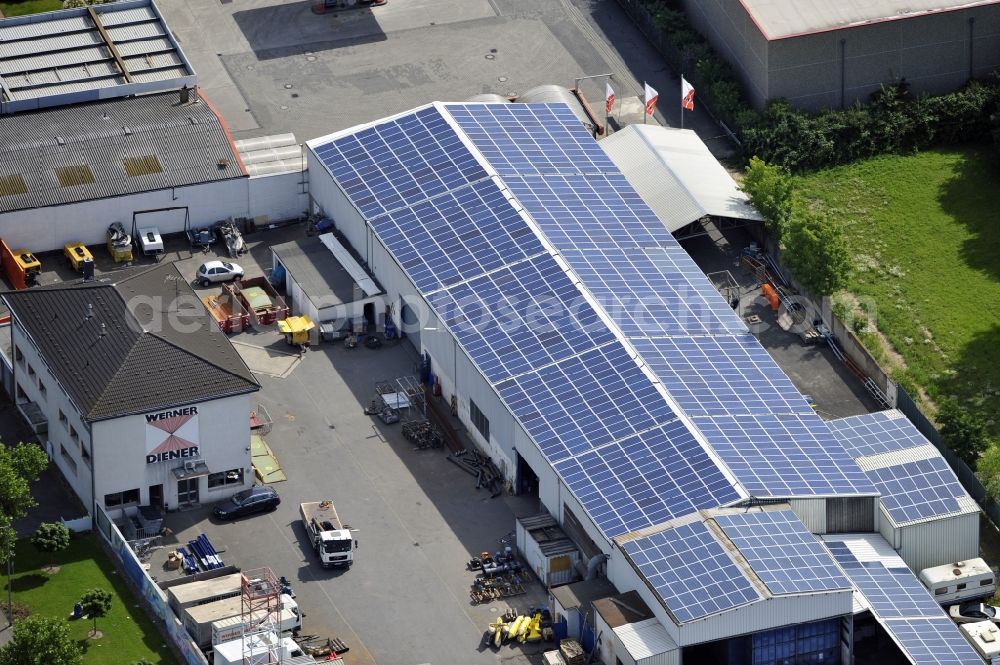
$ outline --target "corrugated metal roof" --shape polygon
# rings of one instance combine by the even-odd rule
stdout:
[[[652,153],[650,147],[638,132],[632,130],[630,126],[600,141],[599,144],[623,173],[631,184],[664,223],[670,232],[674,232],[705,216],[706,212],[680,182]]]
[[[668,224],[668,229],[672,232],[706,215],[760,221],[764,219],[749,202],[748,197],[693,131],[649,125],[630,125],[599,143],[647,202]]]
[[[612,629],[618,637],[632,658],[637,662],[643,659],[673,651],[678,648],[664,627],[657,619],[653,618],[641,622],[622,625]]]
[[[743,6],[766,38],[773,40],[817,32],[892,20],[910,18],[952,10],[996,4],[998,0],[976,0],[964,2],[943,2],[939,0],[908,0],[904,3],[897,0],[841,0],[835,3],[824,0],[741,0]]]
[[[0,101],[0,114],[92,100],[97,97],[82,95],[97,88],[117,87],[119,96],[176,88],[197,83],[195,73],[172,36],[153,0],[123,0],[92,7],[96,21],[85,7],[46,14],[0,19],[0,76],[12,93]],[[112,55],[110,46],[120,50],[123,56],[139,56],[154,53],[168,53],[170,58],[155,66],[164,67],[158,75],[129,81],[129,64],[138,64],[133,61],[125,62],[126,72]],[[84,87],[64,85],[67,80],[93,83]],[[100,30],[102,25],[111,43],[106,43]],[[114,76],[109,85],[106,77],[110,74]],[[107,89],[100,98],[110,97]],[[140,66],[138,71],[147,70],[149,66]]]
[[[70,106],[0,117],[0,176],[22,175],[28,192],[0,197],[0,212],[62,204],[244,176],[229,135],[208,105],[202,102],[180,105],[176,91]],[[61,188],[53,168],[86,164],[94,174],[94,183]],[[124,159],[155,156],[163,172],[129,177],[124,165]],[[217,166],[221,159],[226,161],[224,169]]]
[[[271,247],[272,251],[304,293],[318,309],[353,302],[359,299],[355,289],[357,282],[349,268],[338,260],[317,238],[303,238]],[[351,257],[350,262],[361,269]]]

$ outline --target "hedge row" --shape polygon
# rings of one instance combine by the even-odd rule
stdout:
[[[746,157],[755,155],[793,170],[813,169],[849,162],[879,154],[907,152],[932,146],[993,140],[1000,149],[1000,77],[994,75],[983,81],[974,81],[958,91],[938,96],[916,96],[909,94],[905,81],[885,86],[865,105],[857,104],[847,109],[810,112],[794,110],[783,100],[773,100],[762,114],[747,105],[732,69],[691,26],[685,13],[667,0],[640,0],[665,40],[681,53],[699,97],[740,137]]]

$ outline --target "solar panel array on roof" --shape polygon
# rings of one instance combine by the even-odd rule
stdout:
[[[882,493],[881,502],[892,518],[899,524],[957,512],[961,509],[957,500],[967,494],[958,482],[954,473],[943,458],[939,456],[872,470],[868,473]]]
[[[451,116],[499,175],[550,174],[602,174],[618,174],[618,170],[604,151],[586,132],[572,131],[580,122],[567,105],[561,104],[492,104],[450,105],[445,106]]]
[[[949,665],[982,665],[982,660],[940,606],[909,569],[904,566],[890,567],[879,561],[859,561],[846,543],[826,538],[826,546],[858,591],[862,595],[876,618],[915,665],[928,665],[945,663]]]
[[[856,589],[864,596],[873,613],[882,618],[923,617],[935,618],[944,616],[942,608],[907,567],[888,567],[880,561],[859,561],[846,544],[838,541],[827,541],[826,546],[851,580]]]
[[[614,335],[600,320],[594,309],[583,301],[580,292],[548,253],[503,268],[432,295],[431,304],[490,382],[501,381],[614,341]]]
[[[784,372],[772,362],[771,358],[752,335],[747,335],[672,337],[657,339],[640,338],[631,340],[633,345],[684,412],[691,416],[718,415],[764,415],[776,412],[791,413],[811,413],[812,409]]]
[[[661,222],[634,191],[622,174],[604,175],[504,176],[502,180],[531,216],[548,239],[558,250],[627,249],[662,246],[675,246],[675,242]]]
[[[916,665],[982,665],[983,661],[968,641],[949,618],[913,618],[888,620],[884,624],[896,641],[901,645],[912,662]]]
[[[556,462],[675,419],[676,415],[620,344],[615,342],[497,384],[498,393],[550,462]]]
[[[388,211],[412,205],[484,178],[486,172],[435,107],[427,107],[413,113],[357,131],[315,148],[315,153],[328,168],[353,203],[370,219]]]
[[[875,486],[849,456],[819,417],[814,414],[771,414],[762,416],[750,415],[723,415],[693,418],[694,422],[712,446],[749,492],[759,496],[784,496],[856,494],[861,493],[876,494]]]
[[[835,432],[842,443],[855,458],[863,457],[925,445],[928,441],[904,415],[896,409],[836,419],[828,422],[829,427]]]
[[[626,336],[631,337],[744,333],[747,328],[709,282],[694,275],[686,264],[689,259],[680,247],[650,247],[646,248],[609,248],[563,251],[562,255]]]
[[[726,478],[720,474],[712,461],[684,424],[677,420],[633,437],[568,458],[555,464],[556,470],[601,530],[610,537],[652,526],[695,511],[707,505],[721,505],[739,500],[740,496]]]
[[[432,293],[449,285],[473,278],[518,260],[543,253],[544,249],[527,224],[509,202],[494,182],[487,180],[405,207],[381,215],[373,221],[374,229],[423,293]]]
[[[679,623],[686,622],[740,606],[761,599],[760,595],[702,521],[688,524],[623,543],[623,548],[635,565],[652,586]]]
[[[773,595],[788,594],[851,589],[851,584],[822,545],[804,526],[795,513],[788,511],[749,512],[716,516],[715,520]]]

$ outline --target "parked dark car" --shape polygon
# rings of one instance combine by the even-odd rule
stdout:
[[[226,520],[261,512],[272,510],[280,504],[280,497],[273,488],[265,486],[257,486],[237,493],[229,499],[213,508],[213,515],[219,519]]]

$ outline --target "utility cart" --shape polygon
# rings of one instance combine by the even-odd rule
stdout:
[[[84,263],[93,262],[93,257],[91,253],[83,243],[79,242],[72,242],[64,244],[64,253],[74,271],[80,272],[84,272]]]
[[[277,323],[279,331],[284,334],[287,344],[294,346],[308,346],[310,342],[310,331],[314,329],[315,325],[308,316],[289,316]]]
[[[122,263],[129,264],[133,261],[132,240],[131,236],[120,222],[114,222],[107,228],[107,246],[110,254],[116,263]]]

